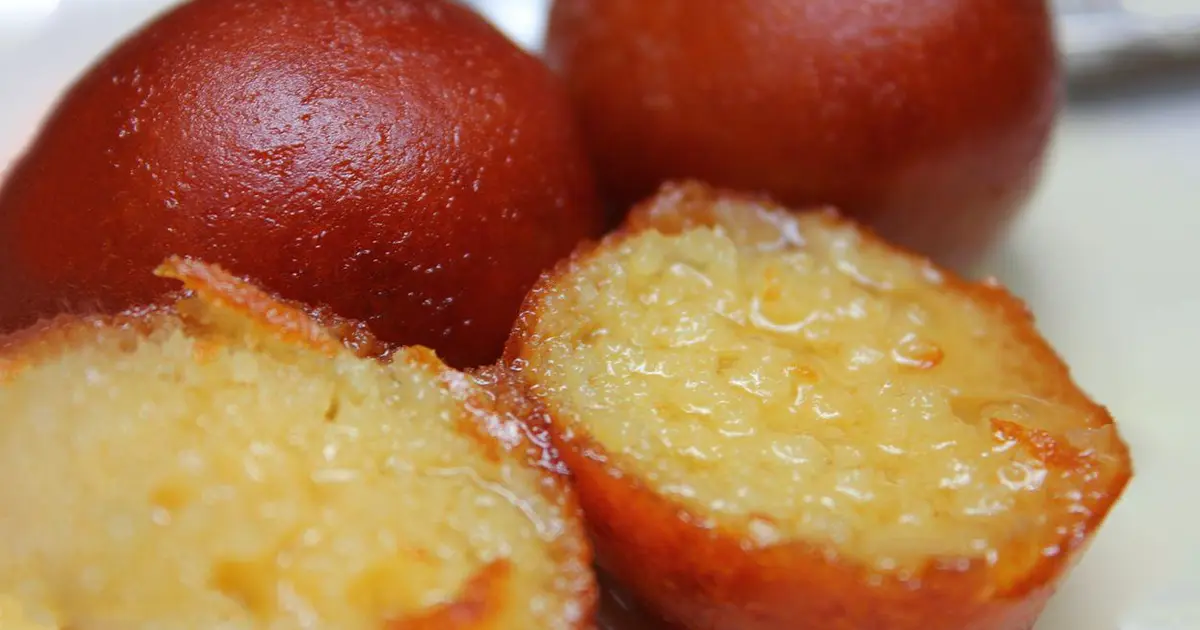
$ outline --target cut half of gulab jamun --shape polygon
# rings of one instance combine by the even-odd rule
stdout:
[[[302,312],[211,266],[174,259],[160,273],[183,282],[191,291],[171,306],[113,317],[63,317],[0,340],[0,457],[7,481],[0,485],[0,592],[30,619],[54,628],[302,628],[347,630],[590,629],[596,597],[589,552],[574,497],[557,472],[542,465],[545,451],[526,438],[502,399],[469,376],[449,369],[425,348],[404,348],[388,364],[355,355],[336,335]]]
[[[969,284],[828,211],[792,213],[769,202],[688,183],[670,185],[633,212],[623,229],[560,265],[533,289],[507,351],[506,365],[540,407],[573,478],[594,539],[599,564],[663,619],[694,630],[751,630],[885,628],[892,630],[1024,630],[1030,628],[1057,584],[1095,532],[1131,477],[1131,458],[1108,413],[1073,384],[1068,369],[1036,331],[1027,308],[996,284]]]

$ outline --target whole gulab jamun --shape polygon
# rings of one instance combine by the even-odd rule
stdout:
[[[604,228],[603,215],[565,89],[541,61],[521,50],[473,11],[446,0],[194,0],[166,13],[111,51],[67,92],[0,191],[0,329],[11,330],[60,311],[112,311],[158,300],[172,285],[149,274],[166,255],[196,256],[254,279],[285,297],[323,307],[366,324],[386,343],[429,345],[455,366],[477,365],[497,358],[525,292],[543,269]]]
[[[977,261],[1028,197],[1037,182],[1060,102],[1060,71],[1050,11],[1045,0],[557,0],[552,7],[545,52],[548,63],[567,79],[604,194],[621,206],[652,193],[664,179],[697,178],[725,187],[767,193],[788,205],[835,204],[890,239],[964,271]]]

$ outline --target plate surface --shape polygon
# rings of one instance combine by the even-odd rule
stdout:
[[[1137,477],[1100,532],[1092,548],[1046,612],[1037,630],[1199,630],[1200,622],[1200,454],[1193,452],[1200,441],[1200,212],[1200,76],[1196,81],[1133,97],[1071,104],[1064,117],[1040,193],[987,268],[1030,303],[1042,330],[1071,365],[1080,384],[1111,409],[1134,452]],[[35,133],[37,124],[63,88],[106,48],[171,0],[0,0],[0,172],[6,167]],[[480,0],[509,23],[539,30],[541,26],[521,8],[526,0]],[[530,42],[530,31],[521,31],[516,38]]]

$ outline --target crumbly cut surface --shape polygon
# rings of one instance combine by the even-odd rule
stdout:
[[[146,335],[128,328],[99,327],[73,332],[74,344],[0,373],[0,462],[7,482],[0,484],[0,594],[16,599],[26,616],[55,627],[86,629],[305,629],[370,630],[576,628],[586,613],[576,594],[587,589],[588,568],[568,539],[578,534],[548,490],[545,477],[489,441],[426,355],[401,355],[391,368],[341,352],[334,355],[263,339],[228,313],[215,313],[221,328],[207,329],[167,316]]]
[[[912,573],[931,559],[953,563],[979,560],[1019,572],[1076,538],[1129,462],[1108,416],[1073,387],[1061,363],[1024,328],[1024,313],[955,284],[923,261],[897,252],[827,213],[795,215],[756,202],[722,199],[696,217],[649,214],[633,222],[639,229],[574,260],[537,298],[519,366],[574,439],[591,439],[611,458],[614,467],[704,519],[703,524],[746,533],[748,544],[765,547],[799,539],[835,555],[849,555],[875,571]]]

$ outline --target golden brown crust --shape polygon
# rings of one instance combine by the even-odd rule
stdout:
[[[384,630],[468,630],[476,628],[491,628],[493,619],[501,612],[505,601],[505,587],[511,576],[512,565],[506,561],[495,561],[485,566],[468,580],[454,600],[440,605],[419,616],[393,620],[386,625]]]
[[[324,308],[315,308],[286,300],[265,291],[242,277],[233,275],[217,265],[205,263],[192,258],[171,256],[155,270],[155,275],[180,281],[186,290],[205,302],[233,309],[250,317],[283,341],[300,342],[327,354],[334,354],[343,346],[361,357],[382,357],[388,352],[385,346],[372,335],[364,324],[340,317]]]
[[[26,368],[75,347],[93,342],[102,336],[133,345],[162,330],[187,329],[203,343],[211,332],[209,310],[228,309],[259,327],[262,334],[278,342],[300,346],[331,357],[346,351],[361,356],[363,348],[378,348],[373,339],[355,337],[366,345],[349,344],[341,332],[348,328],[327,329],[318,315],[299,305],[280,300],[252,284],[211,265],[192,259],[170,258],[155,273],[181,281],[186,290],[175,294],[176,304],[136,309],[117,315],[62,315],[15,333],[0,336],[0,384]],[[560,571],[555,595],[570,601],[582,611],[572,628],[583,630],[594,628],[594,614],[598,593],[591,567],[592,553],[581,524],[582,513],[571,486],[563,476],[564,467],[546,439],[524,425],[527,406],[517,389],[488,371],[489,376],[468,375],[448,367],[428,348],[417,346],[398,349],[386,359],[426,370],[462,403],[459,428],[477,444],[486,458],[509,459],[539,474],[538,490],[561,514],[561,531],[543,532],[553,541],[549,550]],[[495,628],[495,617],[505,611],[508,581],[515,578],[510,562],[492,561],[464,583],[457,597],[416,617],[392,620],[386,627],[396,630]],[[354,324],[332,316],[325,320],[354,330]],[[365,357],[378,357],[378,353],[366,352]]]
[[[328,355],[335,355],[342,347],[338,339],[300,308],[283,302],[215,265],[209,265],[189,258],[171,257],[156,269],[155,275],[180,281],[187,290],[203,303],[238,312],[281,341],[303,345]],[[181,314],[186,312],[187,300],[178,302],[176,308]]]
[[[474,370],[467,376],[478,389],[479,396],[468,401],[467,408],[475,417],[474,427],[481,428],[492,439],[491,443],[504,449],[509,457],[517,457],[526,465],[543,472],[542,490],[545,496],[555,502],[572,522],[584,523],[585,511],[571,482],[569,468],[555,445],[547,414],[535,400],[525,394],[522,387],[508,370],[497,364]],[[598,589],[592,569],[593,547],[583,536],[568,538],[558,549],[560,562],[564,567],[563,582],[578,584],[578,599],[583,606],[581,628],[592,628],[598,607]],[[461,383],[451,382],[451,388],[460,387]]]
[[[77,342],[101,329],[110,331],[115,328],[129,330],[132,338],[149,332],[167,320],[181,315],[188,319],[188,300],[195,297],[207,303],[233,309],[259,324],[270,335],[284,342],[302,342],[307,346],[330,355],[343,347],[363,358],[387,358],[393,351],[377,340],[362,323],[340,317],[323,309],[309,307],[271,294],[245,279],[234,275],[217,266],[188,258],[173,256],[164,261],[155,272],[159,276],[180,281],[184,288],[168,295],[161,303],[133,309],[114,315],[92,314],[68,314],[42,320],[29,327],[0,336],[0,382],[22,366]]]
[[[489,457],[496,459],[513,457],[542,474],[541,490],[544,496],[558,506],[571,522],[583,522],[584,512],[569,478],[570,473],[552,439],[547,415],[536,402],[526,395],[510,373],[497,364],[462,373],[444,368],[442,380],[449,389],[465,401],[465,413],[458,426],[475,440]],[[584,606],[583,619],[593,620],[598,598],[594,575],[590,571],[593,551],[583,536],[566,538],[559,548],[560,560],[564,567],[564,582],[580,584],[579,597]],[[409,360],[438,362],[432,351],[418,347],[403,350]],[[423,358],[413,358],[414,353]]]
[[[0,383],[9,379],[30,364],[51,356],[65,348],[94,337],[100,330],[128,332],[130,340],[134,340],[146,334],[173,317],[168,310],[157,306],[129,311],[115,316],[93,315],[64,315],[42,320],[27,328],[0,336]]]
[[[679,630],[676,626],[655,618],[618,583],[603,571],[598,571],[598,581],[601,593],[600,610],[598,617],[598,630]]]
[[[538,402],[525,394],[520,383],[511,372],[498,365],[493,365],[470,372],[474,382],[483,388],[488,399],[487,406],[500,411],[508,425],[490,424],[490,431],[508,450],[522,450],[526,463],[551,473],[551,484],[569,487],[570,470],[561,459],[559,452],[554,446],[548,414]]]
[[[558,417],[549,409],[553,440],[569,469],[586,515],[599,566],[619,577],[627,589],[665,618],[695,630],[777,630],[796,627],[839,629],[886,628],[893,630],[1023,630],[1031,627],[1060,579],[1104,518],[1132,475],[1125,444],[1116,445],[1124,465],[1096,500],[1085,523],[1064,533],[1055,554],[1037,553],[1037,562],[1007,572],[979,561],[932,560],[922,571],[907,579],[872,571],[847,558],[834,556],[818,548],[797,542],[762,548],[748,543],[749,533],[699,525],[707,519],[652,491],[586,434],[574,418]],[[712,206],[726,200],[762,200],[719,191],[695,182],[665,184],[659,195],[636,208],[620,229],[597,244],[588,244],[543,276],[526,300],[503,362],[529,395],[543,405],[533,371],[528,368],[528,347],[539,342],[532,334],[538,322],[540,302],[562,278],[578,269],[597,248],[608,248],[649,226],[668,232],[712,222]],[[1067,367],[1036,331],[1028,308],[993,281],[974,285],[947,272],[945,287],[998,309],[1039,362],[1051,367],[1054,380],[1046,385],[1055,398],[1091,411],[1099,424],[1111,424],[1111,417],[1073,384]],[[1027,432],[1016,440],[1051,462],[1064,456],[1065,450]],[[842,221],[830,212],[829,221]]]
[[[703,519],[629,478],[612,475],[609,457],[596,443],[578,440],[561,442],[563,457],[574,474],[576,488],[586,512],[599,564],[622,579],[623,585],[669,620],[678,620],[687,628],[774,630],[791,627],[788,620],[824,620],[811,628],[963,629],[968,628],[1022,629],[1031,627],[1053,590],[1046,585],[1062,572],[1064,555],[1048,560],[1036,583],[996,599],[977,600],[977,595],[991,591],[991,573],[979,563],[964,569],[950,565],[931,567],[914,580],[882,577],[848,560],[826,557],[820,550],[798,544],[748,550],[746,532],[697,527]]]

